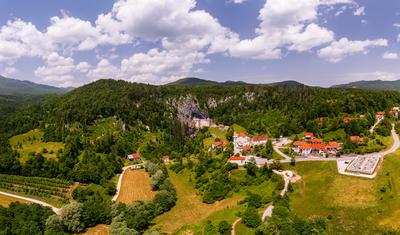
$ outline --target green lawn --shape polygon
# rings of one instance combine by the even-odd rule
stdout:
[[[399,218],[400,214],[400,150],[394,154],[387,156],[377,177],[372,180],[340,175],[338,174],[335,162],[298,162],[295,167],[289,167],[296,171],[303,179],[294,185],[294,191],[290,196],[292,210],[300,217],[305,219],[317,216],[326,217],[332,217],[328,222],[329,228],[329,234],[375,234],[384,230],[395,229],[400,229],[400,222]],[[385,192],[380,191],[384,188]]]
[[[194,234],[202,234],[205,226],[208,220],[212,221],[213,225],[217,228],[219,221],[226,220],[229,224],[233,224],[234,221],[239,218],[238,215],[239,213],[244,211],[246,207],[242,203],[242,205],[234,203],[227,207],[223,208],[218,207],[219,203],[218,201],[215,206],[212,207],[212,211],[207,216],[203,217],[196,222],[189,223],[183,226],[176,230],[173,234],[179,235]],[[231,199],[225,199],[224,201],[229,201],[240,198],[244,198],[248,190],[249,192],[260,194],[268,204],[272,199],[272,194],[276,186],[272,182],[266,181],[259,185],[249,186],[242,186],[238,192],[234,193]],[[247,228],[244,224],[239,223],[237,229],[237,234],[239,235],[254,234],[254,230]],[[232,178],[240,181],[245,177],[246,173],[244,169],[233,170],[231,176]],[[260,208],[260,213],[268,206],[266,205]],[[178,190],[179,193],[179,187]],[[179,195],[178,198],[179,201]]]
[[[121,131],[122,129],[122,127],[115,118],[116,117],[111,117],[107,118],[96,120],[95,125],[91,126],[89,129],[92,135],[92,139],[93,137],[95,139],[103,136],[108,132],[112,132],[110,133],[115,134]]]
[[[242,133],[246,133],[246,129],[236,124],[233,124],[231,127],[233,128],[234,132],[239,133],[244,132]]]
[[[162,232],[176,234],[202,234],[205,225],[209,219],[216,228],[221,220],[225,220],[231,224],[238,218],[237,214],[245,210],[245,205],[238,204],[239,201],[243,199],[248,191],[262,195],[267,203],[272,199],[272,194],[276,186],[272,183],[268,181],[256,186],[242,186],[240,190],[232,195],[230,198],[211,204],[202,203],[200,197],[195,190],[193,182],[189,182],[189,171],[185,170],[178,174],[171,172],[170,173],[171,180],[177,190],[178,198],[176,206],[170,211],[156,218],[153,222],[156,223],[155,227],[159,227]],[[242,169],[232,171],[232,177],[235,179],[243,179],[246,173],[247,172]]]
[[[28,161],[30,153],[42,153],[44,157],[49,158],[56,158],[59,150],[64,148],[64,144],[59,142],[50,142],[46,143],[42,141],[43,133],[41,130],[36,129],[26,133],[15,136],[10,139],[10,143],[13,148],[19,152],[21,156],[20,160],[23,162]],[[48,153],[43,153],[43,148],[47,149]]]

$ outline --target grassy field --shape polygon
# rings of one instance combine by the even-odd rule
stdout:
[[[177,190],[178,196],[177,205],[169,212],[157,218],[154,222],[161,227],[161,232],[171,233],[177,235],[198,234],[202,234],[207,221],[211,221],[216,228],[221,220],[225,220],[231,224],[238,218],[238,213],[245,211],[245,204],[238,204],[239,201],[243,199],[248,191],[262,195],[266,200],[270,200],[275,187],[273,183],[267,181],[259,185],[243,187],[230,198],[213,204],[205,204],[201,202],[201,198],[197,195],[192,183],[187,180],[189,177],[187,170],[177,175],[170,171],[171,178]],[[247,172],[242,169],[232,171],[233,179],[243,178]],[[251,231],[244,226],[240,231]],[[253,234],[251,233],[236,233],[239,234]],[[263,207],[259,210],[263,210]]]
[[[10,141],[11,146],[19,152],[21,156],[20,160],[23,162],[28,161],[30,153],[41,153],[47,158],[56,158],[59,150],[64,148],[64,144],[57,142],[52,142],[44,143],[42,140],[43,132],[37,129],[31,131],[24,134],[18,135],[11,138]],[[48,153],[42,153],[43,151],[44,148],[47,149]]]
[[[330,234],[375,234],[385,230],[400,229],[400,222],[399,218],[400,214],[400,151],[386,157],[382,167],[376,179],[371,180],[341,175],[337,174],[336,162],[300,162],[293,168],[303,179],[294,185],[294,193],[290,195],[292,209],[300,218],[312,218],[316,216],[328,217],[332,219],[328,220]]]
[[[94,227],[90,228],[87,229],[86,232],[82,233],[82,235],[109,235],[109,225],[107,225],[99,224]]]
[[[171,233],[185,225],[190,225],[200,223],[211,216],[220,216],[224,218],[229,216],[234,217],[236,213],[231,213],[230,209],[235,210],[234,208],[243,197],[241,196],[237,196],[210,204],[206,204],[202,202],[201,198],[197,195],[192,183],[188,180],[189,176],[187,170],[176,175],[174,172],[169,172],[171,180],[177,191],[178,200],[175,207],[170,211],[158,217],[153,221],[159,226],[161,227],[161,231],[167,233]],[[182,231],[193,230],[191,229],[197,225],[192,226],[186,226],[178,231]],[[218,215],[214,213],[220,213]]]
[[[246,129],[236,124],[234,124],[231,126],[236,133],[242,133],[240,132],[246,133]]]
[[[209,133],[213,136],[208,138],[207,138],[203,140],[203,143],[206,149],[209,149],[207,148],[211,147],[212,143],[214,143],[215,139],[218,138],[221,140],[227,141],[226,136],[227,131],[221,131],[220,129],[216,128],[209,128]]]
[[[150,178],[148,173],[143,170],[127,170],[124,175],[122,180],[122,184],[120,193],[117,199],[117,202],[121,202],[126,204],[130,204],[136,201],[142,200],[143,201],[151,201],[156,193],[151,190],[150,182]]]
[[[0,194],[0,206],[7,207],[13,202],[17,202],[17,201],[21,203],[28,203],[27,201],[19,199],[17,199],[13,197],[11,197]]]
[[[97,138],[104,136],[107,132],[110,132],[112,134],[116,134],[122,130],[122,127],[114,117],[109,117],[111,118],[107,118],[96,120],[96,124],[90,127],[91,134],[92,132],[92,137],[96,139]]]

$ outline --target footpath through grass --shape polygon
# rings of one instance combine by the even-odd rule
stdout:
[[[385,158],[377,177],[372,180],[340,175],[337,173],[336,162],[299,162],[292,169],[296,171],[303,179],[294,185],[294,191],[290,196],[292,210],[300,217],[306,219],[312,218],[316,216],[328,218],[329,234],[375,234],[380,232],[389,230],[400,229],[400,222],[399,218],[400,214],[400,150],[395,153],[390,155]]]

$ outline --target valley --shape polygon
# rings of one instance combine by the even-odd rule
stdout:
[[[102,80],[61,95],[62,99],[49,98],[39,108],[28,103],[24,108],[6,115],[0,119],[4,133],[0,162],[1,177],[2,206],[23,206],[14,201],[28,202],[27,208],[38,199],[47,210],[53,208],[52,220],[61,221],[45,229],[54,232],[98,234],[128,234],[138,232],[144,234],[246,234],[282,232],[281,223],[296,234],[312,230],[330,234],[357,234],[369,227],[371,234],[397,230],[398,226],[392,218],[396,213],[396,198],[395,167],[399,144],[398,134],[399,126],[397,104],[400,104],[400,96],[396,93],[383,93],[371,91],[339,90],[280,85],[273,86],[204,84],[199,86],[176,85],[156,86],[126,83],[122,81]],[[67,213],[75,213],[77,227],[69,228]],[[285,170],[293,172],[295,180],[287,181]],[[12,121],[27,118],[30,113],[29,123]],[[309,102],[308,106],[297,106],[299,102]],[[223,94],[243,92],[239,95],[227,96]],[[314,94],[298,99],[300,94]],[[362,100],[354,100],[354,93]],[[360,102],[371,106],[359,106]],[[373,218],[370,213],[379,214]],[[205,86],[209,92],[204,93]]]

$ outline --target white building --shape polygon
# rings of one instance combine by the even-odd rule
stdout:
[[[192,124],[194,128],[199,129],[206,128],[204,127],[209,127],[213,125],[213,123],[212,119],[208,118],[203,119],[197,118],[193,118],[192,120]]]
[[[244,146],[250,146],[250,138],[244,133],[237,133],[235,132],[233,136],[234,150],[234,154],[237,154],[241,152]]]

